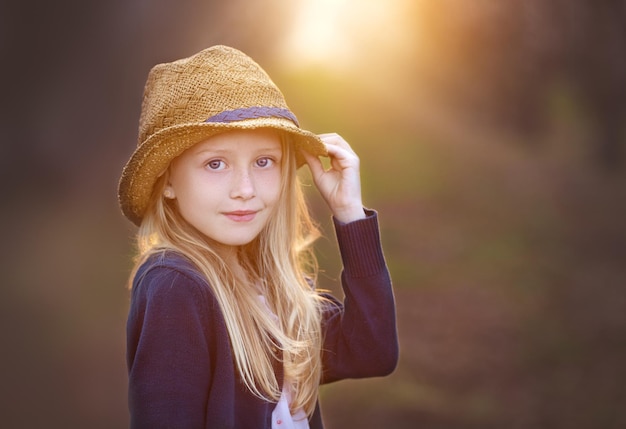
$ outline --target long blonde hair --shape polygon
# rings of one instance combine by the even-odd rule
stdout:
[[[284,367],[284,382],[290,384],[292,397],[291,410],[302,408],[308,415],[312,415],[316,403],[321,375],[321,308],[324,300],[314,288],[317,274],[317,263],[310,245],[319,237],[319,231],[310,216],[296,171],[295,150],[292,144],[282,135],[283,158],[280,201],[264,230],[250,243],[240,248],[238,254],[239,261],[246,273],[245,278],[233,271],[219,255],[208,239],[182,219],[173,201],[163,199],[162,193],[168,179],[168,172],[161,176],[154,189],[149,209],[140,226],[137,237],[139,253],[134,272],[149,256],[168,250],[176,251],[186,256],[206,278],[222,310],[229,335],[236,368],[248,389],[256,396],[269,401],[278,401],[281,395],[281,388],[273,370],[272,361],[278,357]],[[267,304],[278,320],[274,319],[260,299],[257,290],[252,284],[260,284]]]

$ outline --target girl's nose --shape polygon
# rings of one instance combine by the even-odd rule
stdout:
[[[256,192],[254,184],[254,180],[252,176],[248,170],[240,170],[242,171],[237,171],[234,175],[233,183],[230,194],[231,198],[237,198],[246,200],[251,198],[255,196]]]

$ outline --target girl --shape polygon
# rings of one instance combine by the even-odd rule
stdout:
[[[319,385],[346,378],[381,376],[393,372],[398,358],[394,300],[390,280],[380,245],[376,212],[362,208],[358,157],[338,134],[316,135],[301,129],[279,90],[258,64],[238,50],[218,45],[185,59],[155,66],[148,75],[140,119],[138,147],[124,169],[118,189],[122,212],[139,227],[137,239],[139,254],[131,279],[132,295],[127,327],[127,361],[129,373],[129,404],[132,428],[323,428],[317,400]],[[295,170],[307,163],[315,184],[332,211],[344,268],[342,275],[345,302],[316,290],[316,265],[310,245],[319,236],[305,204]],[[325,170],[319,156],[329,156],[331,167]]]

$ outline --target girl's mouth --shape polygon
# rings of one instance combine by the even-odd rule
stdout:
[[[247,211],[238,211],[228,212],[224,213],[226,217],[227,217],[231,220],[237,222],[248,222],[254,219],[256,215],[256,211],[245,210]]]

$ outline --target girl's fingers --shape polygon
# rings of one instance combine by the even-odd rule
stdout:
[[[311,154],[306,151],[302,150],[301,152],[314,177],[319,176],[319,174],[325,172],[321,161],[318,157]]]
[[[324,143],[331,161],[331,165],[336,169],[342,169],[348,167],[356,167],[358,170],[359,158],[348,143],[342,137],[334,133],[332,134],[321,134],[320,137]]]
[[[342,138],[339,134],[335,133],[328,133],[324,134],[319,134],[320,139],[329,147],[340,147],[345,149],[354,154],[354,152],[346,140]]]

